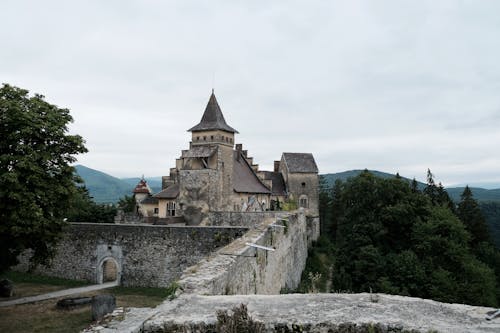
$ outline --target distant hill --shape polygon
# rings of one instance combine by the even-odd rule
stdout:
[[[487,189],[474,187],[470,187],[471,190],[475,199],[480,202],[489,202],[493,201],[496,202],[500,202],[500,189]],[[445,188],[453,200],[457,202],[460,201],[460,197],[463,192],[465,187],[455,187],[451,188]]]
[[[107,174],[100,171],[89,168],[82,165],[76,165],[75,168],[77,173],[84,181],[85,185],[87,188],[94,201],[98,203],[116,203],[121,198],[126,195],[131,195],[134,186],[132,186],[126,182],[120,179]]]
[[[500,202],[500,189],[487,189],[474,187],[470,187],[475,199],[479,202]],[[348,179],[357,176],[365,170],[351,170],[338,173],[334,173],[321,175],[326,181],[327,186],[331,186],[338,179],[344,181]],[[448,193],[453,200],[457,202],[460,201],[460,197],[465,187],[452,187],[448,188],[445,188]],[[396,175],[388,173],[375,170],[369,170],[373,175],[383,178],[392,178]],[[424,183],[418,182],[420,190],[422,189],[427,185]],[[404,179],[408,181],[412,181],[411,179],[401,176]]]
[[[345,172],[325,174],[321,175],[325,180],[328,187],[332,186],[337,179],[342,181],[346,181],[347,179],[352,178],[357,176],[365,170],[350,170]],[[371,173],[378,177],[386,179],[396,177],[396,175],[388,173],[375,170],[367,170]],[[427,185],[418,181],[419,188],[423,189]],[[400,176],[404,179],[411,182],[413,180],[402,176]]]
[[[139,177],[121,179],[91,168],[81,165],[76,165],[75,168],[78,174],[84,181],[85,185],[94,201],[98,203],[116,203],[118,200],[126,195],[132,195],[132,191],[139,181]],[[147,178],[145,178],[153,193],[161,192],[161,177],[153,177]]]

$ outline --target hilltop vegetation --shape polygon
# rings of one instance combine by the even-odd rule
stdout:
[[[128,178],[120,179],[107,174],[103,172],[80,165],[76,165],[75,168],[78,175],[83,179],[85,186],[88,190],[91,197],[97,203],[102,203],[106,204],[110,203],[115,204],[122,198],[127,195],[131,195],[134,188],[141,178]],[[153,178],[145,178],[154,193],[161,191],[161,177],[155,177]]]
[[[485,218],[491,233],[492,239],[496,247],[500,249],[500,189],[488,189],[473,187],[469,187],[475,199],[478,201],[481,211]],[[331,188],[337,180],[345,182],[349,179],[360,175],[365,170],[352,170],[338,173],[322,175],[323,187],[326,188]],[[443,188],[456,205],[461,199],[461,195],[464,191],[466,187],[454,187],[452,188]],[[397,175],[373,170],[369,170],[370,173],[382,179],[393,179],[397,177]],[[424,190],[428,186],[424,183],[417,181],[416,183],[419,190]],[[414,181],[404,177],[399,177],[403,180],[410,182]]]
[[[301,288],[307,290],[318,288],[325,291],[340,290],[358,292],[370,291],[406,295],[433,299],[446,302],[454,302],[478,305],[496,306],[500,299],[500,253],[492,244],[487,226],[478,205],[468,188],[464,191],[457,207],[442,186],[436,185],[430,172],[428,183],[422,191],[417,184],[398,177],[379,178],[368,172],[363,172],[357,176],[344,181],[338,180],[330,187],[325,185],[320,196],[321,217],[323,222],[322,238],[311,252]]]

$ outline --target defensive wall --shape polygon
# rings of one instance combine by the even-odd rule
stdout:
[[[185,226],[122,225],[112,224],[78,223],[71,223],[68,227],[54,257],[49,266],[39,266],[35,272],[41,274],[71,279],[84,280],[102,284],[104,263],[109,260],[115,265],[121,284],[125,286],[152,286],[163,287],[178,279],[186,268],[198,262],[217,249],[229,243],[244,234],[248,229],[240,227],[225,227],[215,226],[207,227]],[[21,258],[21,264],[15,268],[19,270],[27,270],[27,255]]]
[[[315,219],[307,219],[303,211],[292,214],[267,215],[242,236],[203,260],[185,270],[178,283],[184,293],[204,295],[264,294],[278,294],[284,290],[293,290],[297,288],[306,262],[308,250],[308,244],[318,237],[319,220]],[[256,247],[248,244],[255,244],[264,248]]]

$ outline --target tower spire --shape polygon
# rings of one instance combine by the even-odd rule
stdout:
[[[221,130],[232,133],[237,133],[239,132],[227,124],[225,120],[221,110],[214,93],[214,89],[212,87],[212,93],[209,100],[204,113],[200,122],[200,123],[188,130],[188,131],[193,132],[205,131],[210,130]]]

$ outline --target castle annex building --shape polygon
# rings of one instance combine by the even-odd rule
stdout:
[[[188,130],[192,135],[188,150],[183,150],[180,157],[175,162],[175,167],[171,168],[168,176],[162,177],[162,190],[154,195],[146,182],[143,178],[134,189],[134,196],[137,204],[136,211],[141,217],[153,219],[163,223],[184,222],[189,225],[206,225],[209,212],[247,212],[287,210],[303,207],[307,215],[318,216],[318,169],[312,153],[283,153],[280,161],[274,161],[274,171],[262,171],[241,144],[235,144],[235,136],[239,132],[227,124],[213,91],[200,122]]]

